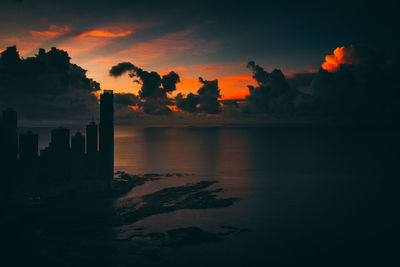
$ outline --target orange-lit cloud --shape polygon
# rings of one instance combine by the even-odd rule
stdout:
[[[57,47],[68,51],[72,57],[76,59],[80,58],[83,63],[97,58],[112,57],[117,59],[119,55],[111,54],[104,55],[92,53],[97,49],[108,46],[110,47],[118,42],[118,38],[127,36],[133,34],[142,29],[152,25],[155,23],[123,23],[121,22],[117,24],[104,25],[98,28],[97,28],[82,32],[79,34],[69,38],[65,38],[58,43]]]
[[[123,22],[119,22],[113,24],[105,25],[92,29],[82,32],[76,36],[78,38],[91,37],[112,38],[116,38],[128,36],[153,25],[157,24],[157,22],[139,22],[135,23]]]
[[[133,33],[133,31],[127,30],[128,31],[118,32],[111,32],[106,30],[100,29],[96,29],[98,30],[93,30],[81,33],[76,37],[80,38],[88,36],[101,37],[107,37],[111,38],[122,37],[127,36]]]
[[[352,45],[348,47],[338,47],[334,50],[332,55],[328,55],[325,57],[325,61],[322,65],[322,69],[324,69],[330,71],[334,71],[342,64],[357,64],[358,62],[354,56],[355,50],[354,46]]]
[[[108,75],[108,71],[111,67],[103,68],[117,61],[102,59],[101,61],[90,62],[89,70],[88,74],[92,77],[101,82],[102,89],[112,89],[119,93],[133,93],[137,94],[141,87],[139,83],[134,83],[130,77],[126,75],[116,79]],[[236,75],[203,75],[208,80],[218,79],[219,87],[221,91],[221,99],[242,99],[246,97],[249,91],[247,86],[250,85],[256,86],[257,85],[251,75],[243,74]],[[197,76],[194,77],[185,75],[182,71],[191,68],[182,66],[179,68],[172,68],[164,72],[160,72],[162,76],[172,70],[179,72],[181,82],[177,84],[177,89],[174,93],[173,96],[179,93],[187,94],[191,93],[196,93],[197,91],[202,85],[199,81]]]
[[[142,22],[138,23],[121,22],[108,25],[104,25],[98,28],[83,32],[77,35],[71,34],[77,31],[66,25],[62,26],[56,25],[49,26],[48,29],[42,30],[27,30],[26,32],[13,36],[1,36],[0,44],[4,47],[14,45],[16,44],[21,56],[29,56],[36,52],[39,47],[49,48],[49,41],[52,41],[51,45],[61,49],[66,50],[75,61],[80,61],[79,56],[84,55],[84,60],[87,60],[91,56],[86,54],[98,48],[113,44],[112,43],[112,39],[126,36],[133,34],[142,29],[156,24],[156,22]]]
[[[20,55],[24,57],[33,55],[37,50],[38,48],[43,47],[47,48],[46,43],[61,36],[67,35],[72,29],[68,26],[64,26],[52,25],[47,28],[49,29],[41,30],[25,30],[21,32],[16,32],[10,35],[6,35],[0,36],[0,46],[3,50],[6,47],[16,45]]]
[[[63,26],[51,25],[49,28],[49,30],[41,31],[36,31],[32,30],[31,33],[32,36],[38,38],[40,38],[46,40],[52,39],[63,35],[71,31],[71,28],[65,25]]]
[[[256,85],[251,75],[243,74],[238,74],[232,73],[228,67],[223,64],[209,65],[198,65],[180,66],[169,68],[165,71],[158,71],[162,76],[172,71],[178,72],[181,82],[177,84],[177,89],[174,94],[180,93],[187,94],[191,92],[195,94],[202,85],[198,79],[199,75],[205,77],[207,80],[218,79],[221,91],[222,99],[243,99],[248,93],[247,85]],[[132,80],[128,75],[124,75],[117,79],[109,76],[108,70],[118,62],[129,61],[129,58],[117,57],[119,58],[112,57],[110,58],[101,58],[88,61],[81,63],[89,70],[88,74],[92,77],[101,82],[102,89],[112,89],[120,93],[138,93],[141,87],[140,84],[132,82]]]

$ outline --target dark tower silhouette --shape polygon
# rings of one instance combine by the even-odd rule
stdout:
[[[70,134],[68,129],[61,127],[59,127],[51,131],[51,151],[57,156],[63,156],[67,154],[70,148],[69,143]]]
[[[61,127],[52,130],[51,133],[50,153],[48,156],[48,161],[46,164],[48,168],[52,174],[54,180],[63,181],[64,182],[70,178],[70,162],[69,158],[70,152],[69,154],[70,148],[70,133],[68,129]]]
[[[85,136],[84,136],[78,131],[75,135],[71,137],[71,156],[70,160],[71,166],[69,178],[72,180],[81,180],[84,175],[84,166],[85,144]]]
[[[90,156],[96,155],[97,151],[98,141],[98,128],[96,124],[97,123],[91,122],[90,124],[86,126],[86,139],[87,137],[86,144],[86,153]]]
[[[3,159],[7,162],[14,162],[17,160],[18,148],[17,124],[17,113],[13,109],[9,108],[3,112],[2,127],[2,142],[3,146],[0,153],[3,153]]]
[[[113,177],[114,171],[114,118],[113,101],[113,90],[105,90],[103,94],[101,94],[100,99],[100,114],[99,137],[99,148],[100,156],[102,161],[102,165],[104,169],[105,178],[110,180],[110,182]]]
[[[32,131],[28,131],[27,133],[21,134],[19,136],[19,160],[22,161],[33,161],[38,158],[38,135],[33,133]]]
[[[19,162],[17,170],[20,176],[18,187],[21,191],[21,189],[29,190],[33,189],[36,184],[37,186],[38,170],[38,135],[33,133],[31,130],[27,132],[19,135]]]
[[[84,155],[85,151],[85,137],[78,131],[75,135],[71,137],[71,151],[73,156],[76,157],[81,157]]]
[[[1,167],[0,172],[1,179],[0,184],[1,190],[0,194],[4,195],[7,199],[6,195],[12,194],[14,190],[15,182],[15,171],[17,168],[18,140],[17,131],[17,113],[12,109],[10,108],[3,111],[2,122],[2,136],[0,152],[1,154]]]

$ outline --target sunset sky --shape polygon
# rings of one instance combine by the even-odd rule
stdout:
[[[248,60],[255,60],[267,70],[278,68],[288,75],[301,71],[318,70],[325,61],[325,56],[333,53],[334,49],[352,44],[374,47],[392,54],[399,40],[388,25],[393,25],[396,10],[384,1],[377,2],[359,1],[313,1],[292,3],[291,1],[233,1],[229,2],[207,1],[62,1],[6,0],[0,9],[0,49],[4,50],[7,46],[16,45],[22,57],[34,56],[40,48],[49,49],[54,46],[67,51],[71,57],[71,61],[88,70],[87,76],[100,83],[102,89],[112,89],[118,92],[130,92],[137,93],[141,85],[133,83],[129,77],[113,78],[108,75],[109,68],[120,62],[129,61],[145,70],[158,72],[164,74],[172,70],[178,72],[181,78],[175,93],[195,92],[201,85],[198,81],[199,75],[209,80],[218,78],[223,99],[242,98],[249,93],[246,85],[255,85],[251,72],[246,67]]]

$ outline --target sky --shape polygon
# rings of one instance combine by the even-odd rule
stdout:
[[[394,24],[396,8],[391,8],[391,3],[358,1],[142,1],[48,1],[28,0],[16,1],[6,0],[0,11],[0,49],[15,44],[23,57],[33,56],[40,47],[47,49],[53,46],[68,51],[73,62],[88,70],[88,76],[100,82],[102,89],[111,89],[122,92],[138,90],[139,86],[126,77],[115,79],[107,75],[110,67],[122,61],[131,61],[142,68],[163,73],[173,69],[179,72],[182,80],[178,88],[184,92],[191,91],[198,86],[197,77],[202,76],[210,79],[219,78],[223,98],[241,98],[247,94],[247,84],[251,83],[251,76],[246,67],[247,60],[255,60],[266,68],[280,68],[286,73],[308,69],[319,69],[326,55],[339,46],[354,44],[381,47],[389,50],[393,44],[387,42],[392,38],[398,38],[387,25]]]
[[[317,72],[326,63],[337,48],[354,46],[372,48],[392,58],[398,58],[399,37],[396,26],[399,9],[394,1],[211,1],[136,1],[132,0],[106,1],[92,1],[2,0],[0,11],[0,52],[15,44],[22,58],[36,56],[40,47],[48,51],[52,46],[67,51],[73,63],[88,71],[86,75],[99,83],[101,89],[113,90],[117,93],[139,93],[142,84],[133,81],[128,75],[113,77],[109,72],[112,67],[122,62],[129,62],[146,71],[155,71],[162,76],[174,70],[181,77],[172,95],[194,93],[202,86],[199,76],[209,81],[217,79],[220,91],[219,99],[242,99],[249,95],[248,85],[255,86],[259,85],[246,63],[253,60],[267,71],[279,68],[287,78],[296,73]]]

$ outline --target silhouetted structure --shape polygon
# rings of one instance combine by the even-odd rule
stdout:
[[[99,149],[100,155],[104,170],[105,178],[110,181],[113,177],[114,171],[114,121],[113,98],[113,90],[105,90],[103,94],[101,94],[100,99],[100,111],[99,140]]]
[[[3,112],[2,125],[2,132],[3,144],[2,149],[3,159],[7,162],[17,161],[18,147],[17,124],[17,113],[13,109],[9,108]]]
[[[69,139],[70,134],[68,129],[61,127],[59,127],[51,131],[51,142],[50,147],[52,151],[57,156],[65,155],[68,153],[69,149]]]
[[[96,155],[98,151],[98,128],[95,122],[92,121],[91,123],[86,126],[86,153],[90,156]]]
[[[15,179],[13,178],[17,163],[18,147],[17,124],[17,113],[13,109],[9,108],[4,111],[2,115],[1,126],[1,130],[0,137],[1,135],[0,160],[0,167],[1,175],[0,184],[1,190],[0,194],[2,194],[6,199],[14,190]]]
[[[75,135],[71,137],[71,148],[72,156],[75,157],[83,157],[83,156],[85,153],[85,137],[78,131]]]
[[[42,159],[49,158],[51,155],[50,147],[48,146],[45,148],[40,150],[40,158]]]
[[[77,188],[87,188],[84,190],[93,190],[104,189],[109,186],[114,174],[113,170],[114,164],[114,130],[113,91],[106,91],[101,95],[100,114],[99,153],[98,148],[98,127],[94,121],[86,126],[87,142],[85,144],[85,136],[79,131],[70,138],[70,132],[68,128],[59,127],[51,131],[51,141],[48,147],[42,149],[38,156],[38,135],[30,131],[19,134],[19,147],[18,144],[17,113],[11,109],[5,110],[0,119],[0,143],[1,147],[0,154],[1,172],[0,187],[5,190],[0,193],[3,197],[7,193],[40,191],[40,188],[45,188],[49,192],[60,192]]]
[[[38,135],[33,133],[32,131],[28,131],[27,133],[21,134],[19,136],[19,160],[22,161],[33,161],[37,159],[38,157]]]
[[[21,191],[21,187],[25,191],[31,190],[37,186],[38,178],[38,135],[30,131],[19,135],[19,156],[18,171],[20,176],[18,180],[18,187]],[[23,184],[22,186],[21,181]]]

